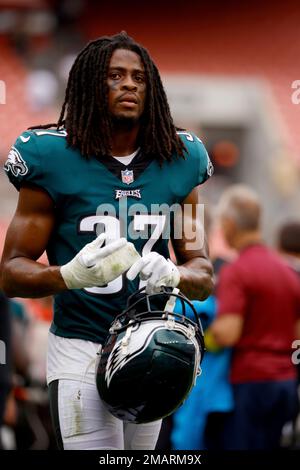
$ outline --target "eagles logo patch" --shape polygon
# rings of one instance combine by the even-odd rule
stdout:
[[[17,177],[18,175],[23,176],[27,174],[28,172],[28,168],[25,162],[18,151],[13,145],[8,155],[8,157],[4,165],[4,170],[7,172],[11,171],[12,174]]]
[[[130,190],[126,190],[116,189],[115,192],[115,199],[119,199],[125,197],[131,197],[139,199],[141,199],[141,194],[140,189]]]

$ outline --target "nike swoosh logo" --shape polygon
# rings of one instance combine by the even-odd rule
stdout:
[[[31,136],[26,137],[20,136],[20,138],[24,144],[25,143],[28,142]]]

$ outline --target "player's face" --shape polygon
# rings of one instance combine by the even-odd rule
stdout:
[[[108,84],[108,100],[109,110],[114,119],[137,122],[143,113],[144,109],[146,94],[146,77],[143,64],[139,55],[133,51],[122,49],[116,49],[113,53],[109,64],[107,84]]]

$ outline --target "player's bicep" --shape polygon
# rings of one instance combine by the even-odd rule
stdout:
[[[208,258],[208,246],[204,228],[203,205],[200,204],[199,193],[199,187],[195,187],[186,198],[181,205],[181,211],[176,214],[174,222],[174,234],[172,238],[172,243],[178,262],[183,263],[197,257]]]
[[[40,188],[26,185],[21,188],[17,208],[7,232],[2,259],[4,263],[16,257],[26,257],[35,260],[39,258],[45,250],[53,229],[55,220],[54,213],[54,205],[52,200],[48,194]]]

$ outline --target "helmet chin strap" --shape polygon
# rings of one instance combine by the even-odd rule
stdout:
[[[167,320],[166,325],[168,329],[173,329],[176,327],[175,318],[173,314],[177,298],[173,294],[179,294],[179,288],[173,288],[172,292],[165,306],[164,310],[167,315]],[[194,385],[195,385],[197,377],[201,375],[202,371],[200,364],[200,350],[198,346],[199,345],[195,345],[195,351],[196,357],[194,375]],[[189,325],[186,329],[185,334],[193,341],[195,334],[195,330],[193,326]]]
[[[129,325],[124,336],[121,341],[121,346],[122,346],[121,350],[124,355],[128,354],[127,353],[127,347],[130,340],[132,329],[134,325],[130,325],[130,323],[134,323],[132,322],[134,321],[130,320]]]
[[[174,329],[175,325],[175,319],[172,313],[174,310],[176,302],[176,298],[173,294],[177,294],[179,293],[179,289],[174,287],[171,294],[165,306],[164,311],[167,315],[167,320],[166,324],[168,329]],[[130,325],[130,323],[134,323],[131,320],[124,336],[121,341],[122,351],[122,352],[125,356],[127,353],[127,347],[129,343],[132,331],[132,329],[134,325]]]
[[[174,329],[175,325],[175,318],[172,314],[174,310],[177,298],[173,295],[171,294],[175,294],[178,295],[179,291],[179,289],[175,287],[170,294],[170,296],[165,306],[164,311],[167,315],[167,320],[166,324],[168,329]]]
[[[172,313],[174,311],[176,300],[177,300],[176,295],[178,295],[179,291],[179,289],[175,287],[170,294],[170,296],[165,306],[164,311],[168,313]],[[176,294],[175,295],[171,295],[174,294]]]

